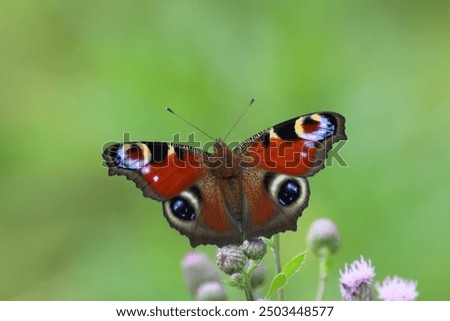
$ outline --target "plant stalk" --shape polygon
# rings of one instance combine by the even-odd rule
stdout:
[[[250,281],[247,279],[245,283],[244,289],[247,301],[255,301],[255,300],[252,288],[251,289]]]
[[[280,235],[275,233],[274,238],[273,253],[274,255],[276,267],[276,274],[280,273],[282,269],[281,263],[280,248]],[[277,290],[277,296],[279,301],[284,301],[284,289],[285,288],[281,287]]]
[[[319,269],[319,283],[317,292],[316,297],[316,301],[322,301],[323,299],[327,281],[327,270],[326,263],[327,265],[328,256],[325,252],[320,258]]]

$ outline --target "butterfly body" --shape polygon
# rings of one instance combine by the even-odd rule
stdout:
[[[274,234],[288,230],[296,230],[298,217],[307,206],[310,192],[306,177],[314,174],[324,166],[324,159],[333,142],[346,138],[344,130],[344,118],[336,113],[325,112],[306,115],[292,119],[256,134],[231,151],[223,141],[216,140],[213,154],[187,146],[158,142],[132,142],[112,145],[104,151],[103,156],[109,168],[109,175],[124,175],[135,182],[145,196],[162,202],[164,214],[171,226],[190,239],[191,245],[208,244],[224,245],[240,243],[244,239],[260,236],[269,237]]]

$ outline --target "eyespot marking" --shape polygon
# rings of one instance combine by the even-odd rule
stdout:
[[[316,114],[305,116],[297,119],[294,126],[296,134],[299,138],[315,141],[320,141],[325,139],[335,134],[335,126],[327,117]]]
[[[284,206],[288,206],[295,202],[300,196],[300,186],[297,181],[291,180],[286,180],[280,187],[278,192],[277,199],[280,205]]]
[[[187,199],[186,199],[182,197],[176,197],[172,199],[171,199],[169,203],[170,210],[173,215],[182,220],[191,221],[195,219],[196,215],[196,213],[194,209]]]
[[[151,152],[147,145],[142,143],[124,143],[119,149],[114,160],[115,164],[119,167],[129,169],[138,169],[143,167],[148,164],[151,160]]]
[[[285,174],[276,175],[272,173],[267,173],[264,178],[264,183],[271,196],[280,206],[285,207],[295,207],[303,203],[308,196],[308,190],[309,190],[306,178],[283,175]]]
[[[195,220],[199,211],[201,196],[197,194],[197,190],[188,190],[182,192],[177,196],[169,200],[164,203],[165,209],[168,214],[184,221],[191,221]]]

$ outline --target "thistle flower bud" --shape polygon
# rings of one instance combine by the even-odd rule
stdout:
[[[340,271],[340,288],[341,294],[344,300],[361,301],[366,301],[373,300],[373,296],[371,290],[371,286],[373,278],[375,275],[375,270],[370,261],[365,261],[361,255],[360,261],[357,260],[351,263],[350,269],[346,263],[345,269]]]
[[[308,232],[307,239],[308,245],[315,255],[320,256],[325,255],[323,254],[328,253],[335,254],[340,244],[340,237],[338,229],[335,223],[329,219],[325,218],[321,218],[314,221]]]
[[[244,253],[239,247],[233,245],[229,245],[223,247],[219,249],[216,256],[216,260],[217,264],[222,271],[229,275],[236,273],[241,271],[247,262],[247,258]]]
[[[251,276],[250,281],[252,288],[256,288],[260,286],[265,282],[266,274],[266,266],[263,264],[261,264],[257,267],[256,267]]]
[[[223,286],[220,282],[214,281],[210,282],[208,282],[201,284],[197,291],[196,296],[197,300],[202,301],[222,301],[226,300],[226,295],[225,290]]]
[[[415,300],[419,293],[416,290],[417,285],[417,281],[412,281],[406,280],[396,276],[392,277],[394,278],[388,277],[384,280],[382,284],[378,283],[374,285],[378,293],[379,298],[386,301],[411,301]]]
[[[254,238],[250,240],[245,240],[241,245],[240,247],[247,257],[252,260],[261,260],[264,256],[266,254],[267,250],[266,244],[263,242],[261,238]]]
[[[183,257],[181,265],[185,283],[188,290],[191,295],[195,296],[200,286],[204,283],[213,281],[220,282],[220,276],[219,272],[213,263],[209,259],[206,255],[200,252],[189,252]]]

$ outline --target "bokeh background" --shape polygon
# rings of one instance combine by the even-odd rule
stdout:
[[[282,234],[282,258],[284,262],[306,248],[305,236],[312,221],[323,216],[333,219],[340,228],[343,243],[331,269],[325,300],[339,300],[338,270],[363,254],[375,264],[378,282],[390,274],[418,280],[419,300],[450,300],[449,187],[450,29],[450,1],[189,1],[41,1],[0,1],[0,115],[1,122],[0,201],[0,300],[189,300],[180,271],[180,259],[191,249],[188,240],[167,225],[158,202],[143,198],[140,191],[122,177],[109,177],[101,162],[101,149],[110,141],[121,141],[124,133],[130,133],[133,140],[171,141],[178,131],[184,139],[194,130],[165,111],[168,105],[213,136],[222,138],[252,96],[258,100],[233,132],[229,140],[242,140],[262,129],[295,116],[314,111],[333,110],[346,115],[349,141],[339,152],[348,166],[334,163],[310,180],[312,192],[310,204],[299,221],[299,231]],[[318,260],[310,254],[302,269],[285,288],[289,300],[314,300],[318,277]],[[241,292],[228,288],[230,299],[245,299]],[[197,249],[215,257],[214,246],[202,246]],[[268,275],[273,276],[273,259],[267,255]],[[195,136],[205,144],[208,140],[204,135]]]

